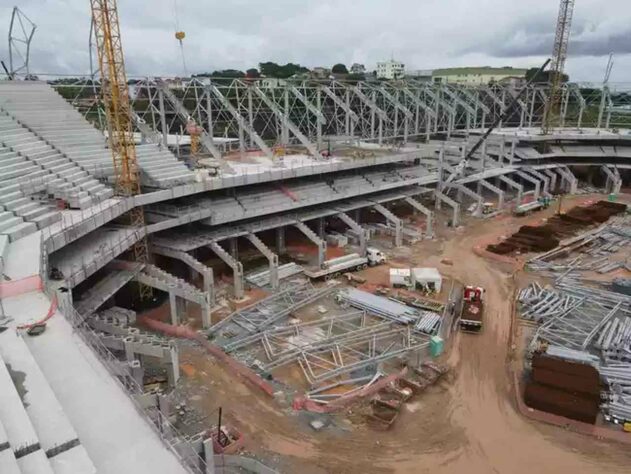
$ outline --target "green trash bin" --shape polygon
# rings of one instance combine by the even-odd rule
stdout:
[[[613,193],[612,193],[608,195],[608,201],[611,202],[616,202],[617,198],[617,195]]]

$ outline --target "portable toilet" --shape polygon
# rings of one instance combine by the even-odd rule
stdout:
[[[437,357],[441,355],[443,351],[444,347],[444,343],[443,339],[439,336],[432,336],[430,339],[430,353],[432,357]]]

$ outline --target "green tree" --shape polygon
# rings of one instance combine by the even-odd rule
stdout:
[[[224,70],[214,71],[211,75],[211,77],[226,78],[241,78],[245,77],[245,73],[239,70],[229,69]]]
[[[297,74],[309,72],[309,69],[298,64],[290,63],[283,65],[279,65],[273,62],[266,62],[258,64],[261,75],[268,77],[285,79],[293,76]]]
[[[346,66],[344,64],[338,63],[339,64],[335,64],[332,68],[332,73],[337,74],[348,74],[348,70]]]

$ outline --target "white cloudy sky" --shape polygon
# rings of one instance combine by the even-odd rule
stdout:
[[[506,65],[532,67],[540,65],[551,52],[558,6],[558,0],[195,0],[177,0],[180,29],[186,31],[185,50],[189,72],[198,72],[229,68],[246,69],[261,61],[296,62],[308,66],[330,66],[336,62],[363,63],[372,69],[377,61],[392,56],[404,62],[409,70],[456,66]],[[6,33],[12,8],[16,3],[38,26],[33,43],[31,70],[35,72],[79,75],[88,73],[89,0],[0,0],[0,58],[7,59]],[[631,83],[631,0],[577,0],[567,70],[574,81],[601,81],[610,50],[617,54],[611,81]],[[178,44],[173,36],[175,29],[174,0],[118,0],[129,76],[183,74]]]

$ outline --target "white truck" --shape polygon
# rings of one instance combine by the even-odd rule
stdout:
[[[323,262],[322,267],[317,269],[305,269],[304,273],[310,278],[315,279],[323,278],[327,280],[334,278],[347,271],[356,271],[364,269],[368,266],[374,266],[386,262],[387,259],[384,253],[375,248],[368,247],[366,256],[363,257],[356,253],[346,255]]]

